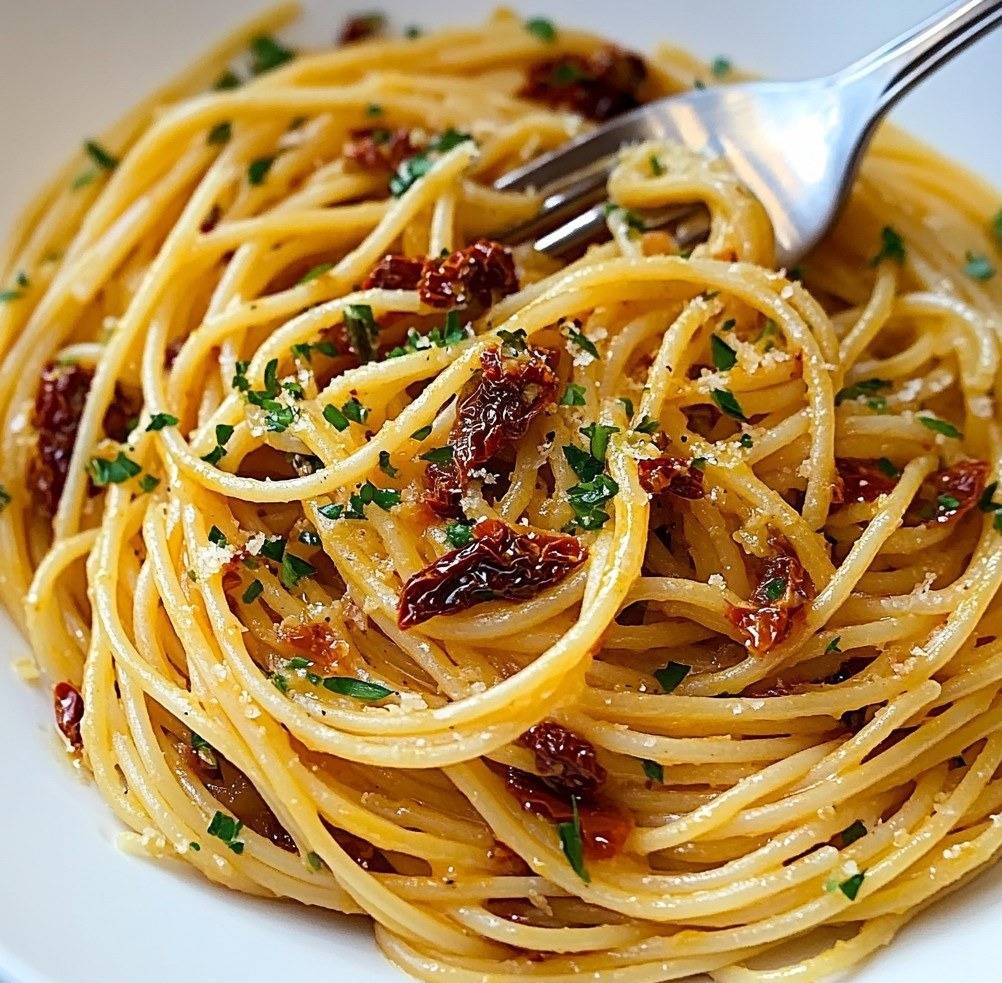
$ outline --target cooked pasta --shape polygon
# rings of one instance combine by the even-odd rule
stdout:
[[[1002,843],[1002,607],[1002,496],[994,497],[1001,449],[995,392],[999,371],[998,193],[890,127],[876,135],[840,223],[797,270],[776,270],[767,213],[724,165],[663,142],[624,148],[608,180],[608,240],[563,263],[498,240],[537,210],[536,195],[493,190],[494,179],[605,117],[730,73],[665,47],[642,59],[589,34],[501,13],[484,26],[391,39],[373,18],[352,23],[336,49],[298,54],[272,37],[292,16],[285,7],[252,23],[77,155],[27,210],[3,258],[0,352],[2,597],[53,688],[57,725],[124,827],[125,847],[186,863],[230,889],[369,916],[387,958],[420,980],[669,981],[706,973],[721,983],[823,979],[886,944],[911,916],[991,863]],[[650,211],[695,202],[709,217],[701,239],[644,225]]]

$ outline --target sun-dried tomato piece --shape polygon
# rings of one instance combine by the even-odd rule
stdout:
[[[332,827],[331,832],[333,838],[357,866],[372,873],[395,873],[395,869],[383,853],[368,841],[347,831]]]
[[[547,587],[557,583],[585,560],[588,551],[574,536],[536,532],[521,532],[497,520],[486,520],[473,527],[474,539],[468,544],[444,555],[408,579],[401,593],[398,608],[398,623],[401,628],[410,628],[440,614],[453,614],[492,599],[518,600],[532,597]]]
[[[84,703],[81,695],[74,685],[67,681],[62,681],[55,685],[53,691],[53,697],[55,716],[57,727],[76,752],[83,748],[81,732],[81,724],[84,712]]]
[[[343,155],[367,170],[394,170],[406,159],[414,155],[418,149],[412,142],[410,130],[400,128],[393,130],[375,127],[352,130],[350,134],[351,138],[344,146]]]
[[[443,464],[429,463],[425,472],[425,482],[426,488],[423,498],[424,503],[440,518],[459,518],[463,517],[462,501],[463,489],[454,461]]]
[[[610,800],[597,796],[590,798],[579,798],[578,809],[585,855],[592,859],[606,859],[617,855],[622,849],[633,826],[632,816]],[[523,810],[555,823],[571,821],[573,817],[573,807],[569,796],[565,799],[554,793],[537,776],[506,765],[501,772],[507,791],[515,797]]]
[[[988,462],[970,459],[961,461],[937,472],[927,478],[906,517],[909,522],[927,525],[955,523],[974,507],[983,492],[989,468]]]
[[[296,852],[295,842],[256,788],[246,775],[216,749],[203,744],[201,752],[192,746],[192,742],[182,743],[178,742],[175,746],[180,750],[189,767],[224,808],[247,827],[287,852]]]
[[[606,769],[598,762],[595,748],[592,744],[556,722],[544,721],[530,728],[518,738],[517,743],[533,752],[537,769],[546,779],[547,785],[569,793],[589,795],[598,790],[606,779]]]
[[[664,456],[658,458],[641,460],[638,465],[639,480],[644,489],[653,494],[668,492],[682,498],[693,500],[704,497],[703,473],[690,462],[678,457]]]
[[[746,644],[755,655],[763,655],[788,636],[799,611],[814,594],[813,583],[798,558],[782,540],[772,540],[773,548],[780,550],[762,565],[757,585],[746,605],[729,605],[728,618],[746,636]]]
[[[837,458],[836,463],[837,474],[840,480],[840,492],[836,504],[851,503],[868,503],[893,490],[897,480],[881,469],[875,461],[852,458]]]
[[[49,362],[44,368],[36,394],[31,421],[38,434],[35,453],[30,460],[27,482],[30,489],[36,494],[40,510],[49,517],[55,514],[65,483],[77,433],[93,378],[93,369],[75,364],[64,365]],[[116,385],[114,398],[106,411],[103,423],[105,434],[115,440],[124,441],[140,407]]]
[[[309,656],[312,661],[312,671],[323,676],[342,674],[348,668],[351,661],[349,644],[337,635],[331,626],[324,622],[306,622],[286,621],[279,625],[277,631],[278,638],[296,650]]]
[[[531,347],[516,355],[505,355],[500,347],[491,347],[482,353],[480,378],[460,402],[451,436],[454,459],[464,482],[471,470],[487,463],[503,449],[512,446],[526,434],[532,421],[554,400],[559,379],[555,370],[556,353],[550,350]]]
[[[569,109],[595,121],[603,121],[639,106],[641,101],[639,91],[648,74],[646,64],[640,55],[610,45],[600,49],[588,57],[570,54],[551,60],[542,61],[530,67],[526,81],[519,94],[523,97],[545,103],[553,107]]]
[[[353,16],[345,22],[338,37],[338,45],[345,45],[368,39],[382,34],[386,25],[386,18],[380,13],[371,13]]]
[[[416,257],[408,257],[398,254],[388,254],[376,265],[366,278],[362,285],[363,289],[416,290],[425,266],[425,259]]]
[[[489,305],[495,295],[504,296],[517,291],[519,283],[511,250],[497,243],[481,237],[466,248],[455,251],[442,259],[429,259],[425,263],[418,287],[420,299],[430,306],[441,308],[464,307],[474,301],[482,305]]]

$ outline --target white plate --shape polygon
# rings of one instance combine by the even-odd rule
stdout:
[[[204,883],[180,865],[148,862],[122,854],[113,844],[118,825],[91,787],[68,767],[53,735],[48,687],[25,687],[6,664],[27,648],[0,613],[0,978],[5,983],[259,983],[342,980],[362,971],[372,983],[401,979],[376,951],[366,923],[298,906],[254,900]],[[118,0],[0,0],[0,127],[3,148],[0,187],[0,226],[7,228],[39,182],[87,135],[96,132],[261,4],[235,0],[174,0],[166,4]],[[938,0],[799,0],[663,0],[657,4],[640,0],[532,0],[514,6],[594,29],[642,50],[671,37],[707,57],[723,54],[766,75],[793,78],[830,71],[936,9]],[[1002,873],[999,867],[919,918],[853,977],[856,982],[987,983],[1001,979],[995,923],[1002,904]],[[924,138],[1001,184],[1002,128],[997,105],[1002,32],[976,46],[909,97],[897,117]],[[346,12],[370,7],[370,1],[316,0],[297,36],[318,44],[331,39]],[[401,23],[432,25],[457,19],[456,7],[440,0],[376,0]],[[490,2],[464,0],[461,19],[468,24],[489,12]]]

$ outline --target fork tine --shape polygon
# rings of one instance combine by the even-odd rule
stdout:
[[[531,188],[545,189],[591,165],[595,165],[611,157],[626,143],[637,142],[656,136],[659,131],[647,107],[642,106],[591,132],[581,135],[556,150],[504,175],[495,182],[495,190],[525,191]]]
[[[572,181],[564,182],[559,191],[552,192],[544,199],[538,212],[529,220],[505,233],[498,241],[512,244],[536,238],[569,219],[574,214],[582,211],[605,198],[607,181],[609,172],[607,168],[598,168]]]

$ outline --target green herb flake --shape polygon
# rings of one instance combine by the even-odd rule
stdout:
[[[434,448],[420,455],[419,459],[436,464],[447,464],[452,461],[454,452],[452,445],[445,445],[441,447]]]
[[[297,285],[304,285],[313,282],[331,270],[335,264],[330,262],[326,262],[311,267],[298,281]]]
[[[603,462],[595,458],[587,451],[573,445],[566,445],[562,448],[566,461],[579,479],[585,482],[590,481],[603,472]]]
[[[867,829],[864,823],[860,820],[856,820],[839,834],[843,847],[847,847],[867,834]]]
[[[848,400],[855,400],[872,396],[877,393],[888,391],[893,387],[889,381],[877,378],[871,378],[862,380],[852,385],[840,389],[835,397],[835,405],[838,406]]]
[[[398,476],[398,469],[391,464],[390,459],[390,453],[384,450],[379,452],[378,465],[381,471],[391,478]]]
[[[242,84],[240,79],[232,70],[227,69],[216,80],[212,88],[217,91],[222,91],[231,90],[237,88]]]
[[[560,405],[571,406],[582,406],[586,405],[585,392],[584,386],[577,384],[569,383],[559,401]]]
[[[664,784],[664,770],[662,764],[650,760],[644,759],[642,762],[643,771],[648,779],[659,784]]]
[[[266,540],[262,545],[259,553],[266,558],[279,563],[283,558],[285,551],[285,541],[280,537]]]
[[[648,162],[651,173],[652,176],[657,177],[663,176],[666,172],[666,168],[656,153],[651,153],[648,158]]]
[[[372,361],[375,357],[375,348],[374,343],[378,337],[379,327],[375,319],[370,305],[352,304],[346,307],[344,315],[344,323],[350,346],[363,362]]]
[[[665,694],[670,693],[675,690],[691,670],[691,666],[673,661],[669,661],[666,666],[655,671],[654,675]]]
[[[865,872],[862,871],[838,884],[838,889],[851,901],[855,901],[865,876]]]
[[[101,169],[107,171],[112,171],[119,165],[119,159],[106,150],[100,143],[92,140],[87,140],[84,144],[84,148],[86,153],[95,164]]]
[[[744,421],[747,419],[739,402],[730,390],[726,389],[713,389],[711,392],[711,397],[720,410],[726,414],[740,421]]]
[[[12,496],[3,485],[0,485],[0,513],[12,502]]]
[[[525,27],[528,32],[536,37],[542,42],[547,44],[551,44],[555,42],[557,38],[557,31],[554,25],[550,20],[540,17],[529,18],[525,23]]]
[[[218,838],[230,848],[235,854],[241,854],[244,849],[244,843],[237,838],[243,826],[242,822],[219,811],[216,811],[207,830],[208,834]]]
[[[824,652],[825,654],[836,653],[841,653],[842,649],[840,648],[841,640],[841,636],[836,636],[826,645]]]
[[[119,452],[114,460],[97,457],[91,458],[87,465],[87,469],[95,485],[102,487],[111,484],[120,484],[139,474],[142,469],[140,465],[126,456],[123,452]]]
[[[335,521],[340,518],[344,510],[342,505],[335,503],[331,503],[318,507],[317,512],[324,518],[330,521]]]
[[[749,449],[753,447],[753,439],[749,433],[742,433],[739,442],[740,446],[746,449]]]
[[[328,404],[323,409],[322,414],[325,420],[339,431],[343,432],[349,427],[349,420],[339,408],[332,404]]]
[[[589,439],[589,449],[592,456],[599,461],[605,461],[610,435],[619,432],[619,427],[594,423],[579,429],[580,433]]]
[[[258,579],[253,579],[243,593],[241,599],[244,604],[250,604],[262,594],[264,589],[262,582]]]
[[[601,506],[614,497],[619,491],[619,486],[612,478],[603,473],[598,473],[592,480],[584,481],[568,489],[566,494],[575,516],[575,525],[589,531],[600,529],[610,517]]]
[[[433,427],[429,424],[413,432],[410,436],[415,441],[421,442],[431,435]]]
[[[571,796],[572,820],[559,823],[556,828],[563,852],[571,867],[583,882],[590,883],[590,877],[584,862],[584,850],[581,823],[576,796]]]
[[[718,371],[728,371],[737,363],[737,355],[734,349],[732,348],[717,335],[713,334],[710,338],[711,355],[714,366]]]
[[[777,601],[785,594],[787,587],[787,580],[782,577],[777,577],[766,581],[762,588],[763,593],[768,601],[773,602]]]
[[[989,227],[991,232],[995,239],[997,244],[1002,248],[1002,209],[999,209],[990,221]]]
[[[323,862],[319,854],[313,851],[307,853],[306,858],[307,862],[312,870],[319,871],[323,868]]]
[[[226,548],[228,545],[228,541],[226,537],[218,527],[213,525],[208,532],[207,537],[209,542],[221,548]]]
[[[870,261],[870,266],[876,266],[885,260],[891,260],[902,265],[906,257],[906,249],[902,238],[891,226],[884,226],[881,231],[881,246],[879,250]]]
[[[250,185],[255,186],[261,185],[267,177],[275,161],[275,156],[265,156],[257,158],[250,163],[247,169],[247,175]]]
[[[890,478],[899,478],[902,472],[894,464],[891,460],[886,457],[882,457],[876,460],[877,468],[885,475]]]
[[[570,327],[567,334],[568,340],[575,346],[588,354],[595,359],[599,359],[599,353],[596,345],[581,332],[578,328]]]
[[[732,71],[732,64],[730,60],[721,56],[717,56],[712,62],[710,68],[711,73],[715,78],[720,79],[725,77]]]
[[[216,445],[210,452],[202,456],[201,459],[213,466],[217,466],[226,454],[226,450],[223,446]]]
[[[273,672],[270,677],[270,680],[275,687],[283,694],[287,694],[289,689],[289,685],[287,677],[277,672]]]
[[[286,550],[282,558],[279,574],[280,581],[286,588],[291,589],[295,587],[301,579],[308,577],[316,573],[316,568],[300,557]]]
[[[468,545],[473,539],[472,526],[468,523],[457,521],[450,521],[445,524],[444,531],[447,542],[455,549]]]
[[[380,701],[395,694],[396,691],[379,684],[357,679],[352,677],[344,677],[335,676],[323,678],[322,684],[324,688],[337,694],[368,702]]]
[[[146,430],[148,432],[155,431],[159,431],[169,426],[176,426],[179,422],[178,418],[169,413],[159,412],[152,416]]]
[[[232,134],[232,124],[228,121],[222,121],[211,128],[207,136],[207,143],[210,145],[224,145],[230,141]]]
[[[251,39],[250,48],[252,59],[251,71],[256,76],[274,69],[291,60],[295,57],[295,52],[285,47],[270,35],[260,35]]]
[[[984,254],[977,254],[968,250],[965,254],[965,264],[964,271],[966,275],[973,279],[980,281],[986,281],[992,278],[996,272],[996,268]]]
[[[360,401],[353,397],[344,404],[341,409],[345,416],[350,420],[359,424],[364,423],[368,416],[369,410]]]
[[[929,430],[947,437],[957,439],[962,436],[961,432],[950,422],[928,415],[921,415],[917,417],[919,422]]]

